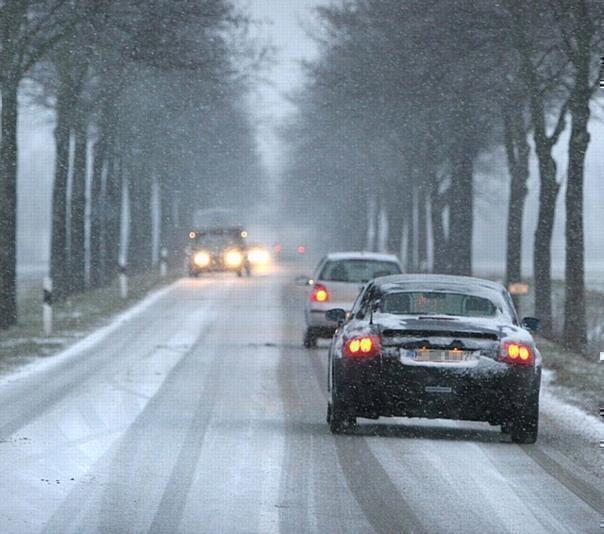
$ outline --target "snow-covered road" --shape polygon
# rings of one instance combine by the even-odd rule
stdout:
[[[0,386],[0,533],[269,532],[515,532],[598,532],[604,500],[597,436],[599,421],[582,416],[544,394],[541,437],[535,446],[515,446],[494,427],[470,423],[406,420],[362,421],[356,435],[333,437],[325,424],[325,381],[326,345],[310,352],[301,348],[302,306],[300,290],[293,285],[291,272],[240,280],[230,276],[183,280],[145,302],[91,342],[6,380]]]

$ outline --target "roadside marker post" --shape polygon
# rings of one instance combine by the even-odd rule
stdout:
[[[160,254],[160,277],[164,279],[167,275],[167,262],[168,252],[166,248],[162,247]]]
[[[128,296],[128,285],[127,268],[125,264],[121,263],[119,265],[119,276],[120,294],[122,299],[126,299]]]
[[[43,282],[43,328],[45,336],[50,336],[52,333],[53,320],[52,299],[52,279],[49,277],[44,277]]]

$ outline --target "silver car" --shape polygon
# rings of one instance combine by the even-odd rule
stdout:
[[[322,337],[331,338],[338,324],[326,319],[325,313],[328,309],[341,308],[349,311],[360,291],[368,281],[374,278],[389,275],[402,273],[402,268],[398,259],[395,255],[366,252],[342,252],[329,254],[322,258],[310,279],[303,279],[303,283],[307,284],[309,289],[305,302],[305,317],[306,327],[304,337],[304,347],[309,348],[316,347],[317,339]]]

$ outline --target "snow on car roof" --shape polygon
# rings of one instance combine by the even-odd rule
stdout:
[[[398,264],[400,263],[398,259],[395,255],[391,254],[378,253],[363,251],[353,251],[349,252],[343,252],[331,253],[327,254],[326,259],[329,260],[344,260],[367,259],[379,261],[387,261],[394,262]]]
[[[420,289],[462,289],[475,291],[481,289],[499,292],[505,291],[505,289],[501,284],[485,279],[465,276],[430,274],[400,274],[386,276],[375,279],[375,283],[385,290],[400,289],[409,289],[413,288]]]

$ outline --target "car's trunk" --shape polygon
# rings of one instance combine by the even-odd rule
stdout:
[[[329,294],[330,301],[333,305],[333,307],[341,307],[349,311],[363,286],[363,283],[338,282],[336,281],[320,281],[319,279],[318,283],[326,287]]]
[[[452,320],[442,319],[419,320],[408,321],[404,328],[399,327],[395,328],[383,327],[381,331],[382,341],[385,353],[393,356],[402,349],[425,351],[432,351],[436,354],[440,354],[444,351],[450,351],[452,359],[457,351],[472,352],[495,359],[497,359],[501,334],[496,328],[488,328]]]

